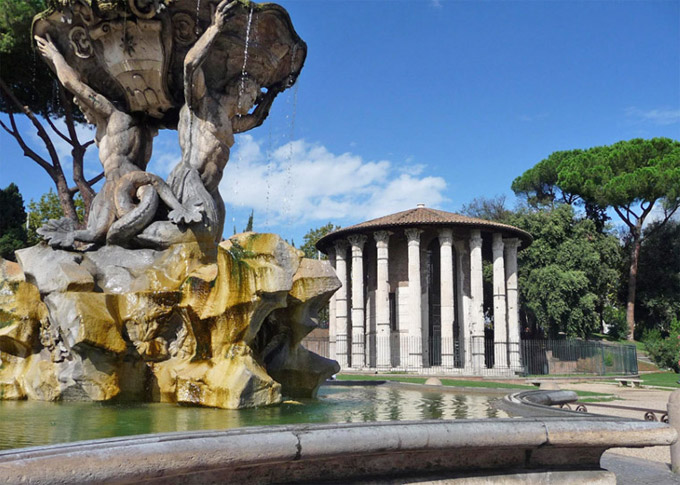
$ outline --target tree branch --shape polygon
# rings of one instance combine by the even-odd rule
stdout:
[[[45,118],[47,122],[51,128],[57,135],[68,143],[72,146],[73,146],[73,141],[60,131],[47,115]]]
[[[626,217],[618,206],[612,206],[615,211],[624,222],[631,230],[635,230],[635,226],[629,219],[627,215]],[[630,212],[627,207],[626,209],[629,213]]]
[[[16,125],[16,121],[13,113],[8,113],[13,130],[9,130],[6,125],[2,123],[3,128],[11,135],[14,137],[22,149],[25,156],[32,159],[42,167],[49,175],[52,179],[56,181],[56,177],[55,168],[28,146],[22,138]]]
[[[88,181],[87,180],[88,185],[92,186],[104,178],[105,174],[103,171],[96,176]]]
[[[51,165],[52,170],[57,170],[61,171],[61,168],[58,155],[54,146],[48,134],[33,111],[27,106],[22,104],[11,91],[2,78],[0,78],[0,89],[4,92],[6,96],[23,114],[27,116],[37,130],[38,135],[44,142],[52,161]]]

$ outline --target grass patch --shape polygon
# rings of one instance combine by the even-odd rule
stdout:
[[[584,391],[576,390],[578,391],[573,391],[580,397],[607,397],[612,396],[612,394],[596,392],[588,391]]]
[[[640,379],[643,381],[643,385],[657,386],[661,387],[676,388],[680,388],[680,384],[677,382],[680,378],[680,374],[677,374],[673,372],[656,372],[658,373],[644,374],[640,375]]]
[[[635,345],[638,352],[645,351],[645,347],[642,341],[631,341],[624,339],[615,340],[605,334],[596,333],[592,335],[592,338],[596,340],[605,340],[609,342],[628,345]]]
[[[610,395],[606,397],[595,398],[597,397],[595,397],[579,399],[578,402],[581,403],[594,403],[609,402],[613,401],[624,400],[616,396]]]

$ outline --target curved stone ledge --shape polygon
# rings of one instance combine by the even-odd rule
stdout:
[[[400,422],[262,427],[209,432],[172,433],[81,442],[0,452],[0,482],[41,484],[52,483],[257,483],[341,480],[345,482],[369,478],[442,476],[453,478],[472,473],[500,476],[529,472],[544,480],[560,471],[594,473],[593,477],[602,475],[599,465],[600,456],[607,448],[668,445],[676,440],[676,432],[665,424],[640,421],[584,417],[570,419],[559,418]],[[615,483],[609,478],[602,483]]]
[[[566,409],[551,407],[556,405],[573,403],[578,400],[578,395],[573,391],[557,390],[533,390],[517,392],[507,395],[501,400],[495,402],[496,406],[514,416],[528,417],[593,417],[593,414],[578,412]],[[612,417],[611,420],[623,419]]]

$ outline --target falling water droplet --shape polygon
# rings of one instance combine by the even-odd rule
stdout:
[[[195,29],[195,33],[197,36],[200,35],[199,18],[200,10],[200,6],[201,0],[197,0],[196,7],[196,16]]]
[[[249,12],[246,28],[246,32],[243,61],[241,73],[241,81],[239,89],[239,93],[238,104],[239,112],[242,105],[242,100],[245,89],[245,79],[247,74],[246,69],[248,58],[248,51],[250,39],[251,27],[253,15],[253,10],[252,5]]]

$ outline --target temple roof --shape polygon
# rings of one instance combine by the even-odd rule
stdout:
[[[486,232],[501,232],[506,237],[518,237],[522,242],[523,247],[528,246],[534,240],[528,232],[510,225],[482,219],[465,216],[460,214],[433,209],[421,206],[374,219],[354,225],[339,229],[326,235],[317,242],[315,247],[324,252],[335,240],[346,237],[352,234],[368,234],[382,229],[387,230],[395,228],[423,227],[427,226],[476,229]]]

